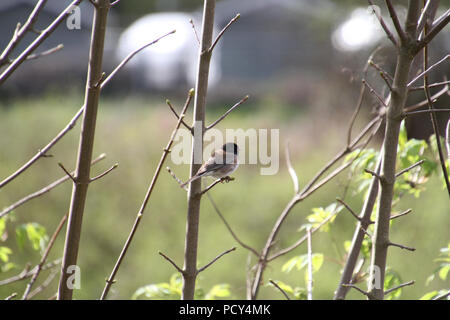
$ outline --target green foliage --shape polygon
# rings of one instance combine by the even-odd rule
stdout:
[[[32,248],[37,251],[38,249],[42,253],[45,248],[48,241],[48,238],[45,227],[37,223],[34,222],[30,223],[22,224],[15,228],[16,234],[16,240],[18,245],[21,250],[25,247],[26,239],[28,239],[30,243]]]
[[[312,211],[313,213],[307,216],[306,219],[309,223],[302,225],[301,230],[308,228],[306,227],[316,228],[325,220],[332,215],[334,215],[329,221],[329,222],[323,225],[319,230],[321,232],[329,232],[329,223],[332,223],[336,217],[336,213],[339,213],[343,208],[343,206],[336,203],[333,203],[325,208],[321,207],[313,208]]]
[[[434,262],[438,262],[440,263],[437,269],[427,278],[426,285],[428,285],[435,279],[436,275],[443,281],[447,280],[448,273],[450,270],[450,243],[446,246],[448,247],[442,248],[440,249],[440,253],[438,258],[434,260]]]
[[[156,284],[151,284],[138,288],[132,296],[132,300],[143,299],[168,300],[177,300],[181,299],[182,291],[182,278],[180,274],[176,273],[171,276],[169,282],[167,282]],[[196,286],[195,297],[196,300],[212,300],[230,297],[230,284],[216,284],[206,294],[201,287]]]
[[[395,271],[389,268],[388,268],[385,274],[384,289],[386,291],[391,288],[393,288],[402,284],[402,280],[398,272]],[[402,288],[399,288],[395,290],[386,295],[385,294],[385,299],[388,300],[395,300],[400,298],[402,293]]]

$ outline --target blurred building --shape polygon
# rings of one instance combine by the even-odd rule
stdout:
[[[1,88],[0,92],[16,93],[20,94],[38,92],[48,86],[60,86],[65,84],[69,85],[75,82],[84,81],[88,63],[91,29],[93,13],[93,6],[87,0],[80,4],[77,16],[70,20],[62,22],[59,26],[37,49],[35,53],[43,52],[60,44],[65,45],[62,50],[48,56],[26,62],[20,66]],[[4,49],[10,41],[18,22],[24,24],[37,2],[36,0],[0,0],[0,7],[0,49]],[[34,26],[36,30],[44,30],[72,1],[70,0],[48,0],[40,13]],[[111,10],[109,16],[104,61],[105,70],[110,70],[114,63],[114,50],[117,29],[114,14]],[[18,56],[38,35],[33,32],[29,32],[12,53],[11,58]]]

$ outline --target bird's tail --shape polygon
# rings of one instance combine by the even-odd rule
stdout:
[[[184,183],[179,186],[182,188],[183,188],[190,183],[202,177],[202,175],[195,175]]]

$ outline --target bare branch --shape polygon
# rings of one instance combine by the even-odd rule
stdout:
[[[406,286],[409,286],[414,284],[416,282],[413,280],[408,282],[407,282],[399,285],[393,288],[387,290],[383,293],[386,295],[390,293]]]
[[[286,156],[286,161],[288,169],[288,171],[292,179],[294,187],[294,192],[296,195],[299,191],[299,183],[297,175],[294,168],[293,167],[290,159],[289,142],[289,140],[286,144],[285,152]]]
[[[410,247],[409,247],[399,244],[391,242],[389,242],[388,245],[391,246],[397,247],[403,249],[410,251],[414,251],[417,249]]]
[[[41,285],[40,285],[35,289],[31,292],[30,292],[28,296],[28,300],[33,298],[33,297],[41,292],[50,285],[53,280],[59,272],[59,270],[53,270],[49,273],[51,274],[43,281]]]
[[[106,281],[106,284],[102,293],[100,300],[105,300],[109,292],[111,286],[114,282],[115,277],[118,271],[132,241],[139,225],[157,180],[159,176],[160,172],[175,138],[177,132],[181,125],[181,120],[183,119],[191,100],[192,99],[187,99],[185,106],[184,106],[176,125],[167,144],[167,145],[162,154],[160,159],[141,206],[139,211],[136,216],[135,221],[131,229],[127,239],[117,260],[109,277]],[[189,97],[192,91],[193,90],[189,91]]]
[[[44,148],[40,149],[36,155],[31,158],[31,159],[15,172],[1,182],[0,183],[0,189],[13,180],[26,170],[39,159],[42,157],[45,157],[46,153],[69,131],[75,126],[76,122],[83,112],[84,110],[84,106],[78,110],[78,111],[68,124],[67,124],[65,128],[59,132],[57,136],[50,141]]]
[[[450,109],[428,109],[426,110],[422,110],[409,112],[405,112],[404,114],[405,118],[407,116],[426,113],[444,112],[450,112]]]
[[[17,201],[0,212],[0,218],[29,201],[42,195],[50,191],[62,183],[70,179],[70,177],[66,175],[64,175],[64,176],[45,187],[35,192],[30,194],[23,198]],[[91,165],[93,165],[102,160],[107,156],[104,153],[92,161]],[[75,173],[74,171],[71,173],[72,177]]]
[[[64,46],[63,44],[60,44],[50,49],[44,51],[40,53],[32,54],[27,57],[27,60],[31,60],[40,58],[41,57],[49,55],[61,50],[65,47]]]
[[[390,0],[385,0],[387,7],[392,20],[395,28],[399,37],[402,42],[405,42],[406,38],[406,36],[400,24],[398,17],[394,8]]]
[[[211,53],[214,49],[220,39],[229,27],[240,18],[240,14],[238,13],[234,18],[230,20],[230,21],[220,32],[209,49],[208,51]]]
[[[189,21],[192,27],[195,37],[197,41],[198,45],[200,45],[200,40],[196,30],[196,28],[192,19],[189,20]]]
[[[446,80],[444,81],[435,83],[428,85],[428,88],[432,88],[441,86],[450,84],[450,80]],[[416,87],[410,87],[409,90],[411,91],[415,91],[424,90],[424,86],[418,86]]]
[[[233,106],[226,112],[220,117],[218,119],[208,126],[207,126],[205,130],[208,130],[212,128],[220,122],[230,113],[236,108],[242,104],[246,101],[247,101],[249,97],[248,95],[246,96]]]
[[[23,26],[19,22],[17,25],[12,38],[0,56],[0,67],[9,62],[9,56],[23,38],[27,32],[32,30],[34,24],[37,19],[40,12],[46,4],[47,0],[39,0]]]
[[[44,30],[40,34],[9,66],[4,70],[0,76],[0,87],[9,77],[26,59],[45,39],[49,37],[52,32],[72,13],[73,8],[79,4],[83,0],[74,0],[71,4],[67,6],[65,10]],[[46,1],[41,0],[38,4],[43,3]],[[29,18],[34,19],[33,16]],[[39,10],[42,8],[41,6]]]
[[[450,291],[449,291],[445,293],[437,296],[432,299],[433,300],[442,300],[446,298],[450,295]]]
[[[450,54],[448,54],[434,64],[427,68],[422,72],[410,81],[407,85],[408,88],[412,86],[415,82],[435,68],[444,62],[450,59]]]
[[[349,205],[345,203],[342,199],[338,198],[336,198],[336,202],[337,201],[343,205],[344,205],[347,210],[351,213],[353,217],[359,221],[361,221],[361,218],[353,211]]]
[[[287,300],[291,300],[287,294],[275,281],[271,280],[268,281],[281,292]]]
[[[35,267],[31,270],[29,270],[29,265],[27,265],[22,272],[21,271],[18,275],[2,280],[0,280],[0,286],[6,285],[15,282],[20,281],[24,279],[32,277],[35,273],[36,267]],[[41,268],[41,270],[45,270],[59,266],[61,262],[61,259],[57,259],[53,261],[48,263]]]
[[[172,105],[170,101],[167,98],[166,103],[169,107],[172,112],[176,117],[178,120],[179,118],[178,114]],[[187,124],[184,120],[185,119],[181,119],[181,123],[193,134],[193,128]]]
[[[450,119],[449,119],[446,126],[446,137],[445,137],[447,153],[448,158],[450,159]]]
[[[179,267],[178,266],[174,261],[163,253],[162,252],[158,252],[159,254],[160,255],[165,259],[171,263],[178,272],[182,274],[185,272]]]
[[[396,178],[400,177],[403,174],[409,171],[418,166],[422,165],[425,161],[426,160],[421,160],[416,163],[402,170],[395,175]]]
[[[368,88],[370,93],[374,95],[381,103],[385,108],[389,108],[388,107],[386,103],[379,93],[377,93],[375,89],[370,86],[364,78],[362,81],[362,83]]]
[[[412,212],[412,209],[407,209],[407,210],[399,214],[391,216],[390,219],[392,220],[408,214]]]
[[[178,183],[181,187],[183,184],[183,183],[175,174],[170,168],[171,167],[166,167],[167,170],[171,175]],[[186,184],[184,187],[184,189],[187,191],[188,188]]]
[[[119,71],[138,53],[148,47],[154,44],[165,37],[169,35],[174,34],[177,30],[173,30],[148,43],[135,50],[126,56],[120,63],[109,75],[102,83],[102,87],[112,79],[118,71]]]
[[[404,108],[404,112],[406,112],[407,113],[422,107],[427,105],[428,104],[428,100],[426,98],[425,100],[413,105]],[[443,88],[438,92],[431,97],[431,99],[433,103],[437,101],[437,99],[446,94],[449,92],[449,88],[447,83],[444,88]]]
[[[90,179],[90,183],[91,182],[95,181],[103,177],[118,167],[118,163],[115,164],[107,170],[101,174]]]
[[[64,171],[68,178],[70,178],[73,182],[75,184],[77,183],[76,179],[72,175],[63,165],[62,163],[58,163],[58,166]]]
[[[380,181],[384,180],[383,179],[382,176],[381,176],[377,173],[373,171],[368,169],[364,169],[365,172],[370,174],[375,177]]]
[[[369,298],[371,297],[370,293],[363,290],[356,286],[357,285],[351,284],[342,284],[343,287],[349,287],[354,289],[358,291],[362,294]]]
[[[45,262],[54,244],[56,239],[64,225],[67,219],[67,215],[68,214],[64,215],[56,229],[51,237],[42,257],[39,263],[36,267],[35,269],[36,269],[30,281],[27,285],[21,300],[27,300],[28,296],[30,293],[31,288],[35,282],[40,273]]]
[[[389,40],[393,43],[395,47],[398,47],[398,45],[397,41],[394,36],[389,29],[384,21],[384,20],[381,15],[375,10],[373,10],[373,12],[376,16],[381,26],[385,32]],[[369,4],[373,7],[374,7],[374,5],[372,1],[370,0],[368,0]]]
[[[281,256],[290,252],[299,246],[304,242],[307,240],[307,235],[304,235],[304,236],[297,241],[297,242],[290,246],[286,248],[279,251],[271,256],[267,258],[267,262],[269,262]],[[317,231],[324,225],[330,221],[337,213],[338,212],[335,212],[322,221],[319,225],[311,230],[311,234],[313,234]]]
[[[234,239],[244,248],[248,250],[253,253],[256,257],[260,258],[260,254],[253,248],[242,242],[233,231],[228,223],[218,208],[210,193],[206,193],[212,205],[216,212],[219,216]]]
[[[230,249],[223,252],[217,256],[210,262],[203,267],[199,269],[198,270],[197,272],[199,273],[205,270],[209,267],[219,259],[223,256],[237,249],[234,247]]]
[[[438,18],[439,23],[433,23],[432,29],[430,30],[418,44],[416,52],[418,52],[422,49],[429,43],[430,43],[433,38],[450,22],[450,9],[448,9],[443,15],[442,17]]]
[[[219,183],[234,181],[235,179],[232,177],[227,176],[216,180],[211,184],[203,190],[200,191],[199,195],[204,195],[202,194],[206,193],[216,185]]]
[[[18,294],[15,292],[9,295],[9,296],[4,299],[5,300],[11,300],[15,298],[15,296],[16,298]]]

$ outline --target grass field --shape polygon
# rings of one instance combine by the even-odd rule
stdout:
[[[163,149],[176,120],[164,104],[164,99],[130,97],[102,99],[98,117],[94,156],[106,152],[107,158],[92,168],[93,175],[99,174],[117,162],[120,167],[90,186],[84,218],[79,260],[81,271],[81,290],[75,290],[75,299],[97,299],[127,237]],[[211,193],[228,222],[243,241],[258,249],[262,247],[276,219],[293,194],[292,182],[284,163],[284,144],[289,139],[291,146],[291,157],[302,187],[344,144],[348,111],[343,110],[341,115],[317,116],[288,106],[248,102],[220,124],[217,128],[280,128],[281,164],[278,175],[260,176],[258,165],[243,165],[233,174],[235,181],[214,187]],[[186,215],[186,195],[164,169],[148,206],[137,234],[118,275],[109,299],[129,299],[138,287],[148,284],[166,282],[176,270],[157,254],[162,251],[182,266]],[[426,278],[439,266],[434,260],[449,241],[450,209],[447,193],[434,175],[419,199],[409,196],[402,198],[397,210],[412,208],[414,213],[392,223],[392,241],[417,248],[415,253],[391,247],[387,263],[401,275],[403,281],[415,280],[416,284],[403,290],[401,299],[417,299],[427,292],[449,286],[438,278],[425,287]],[[4,178],[25,162],[49,141],[71,118],[82,103],[81,95],[69,93],[65,96],[55,95],[20,100],[0,105],[0,177]],[[198,285],[206,290],[219,283],[230,283],[231,299],[245,299],[246,272],[249,253],[235,242],[205,197],[202,203],[199,242],[199,264],[204,265],[220,253],[236,245],[237,250],[225,256],[200,276]],[[27,246],[22,250],[16,245],[14,227],[22,223],[36,222],[46,227],[50,235],[68,209],[71,191],[70,182],[65,184],[15,210],[14,220],[7,225],[8,237],[0,243],[12,249],[11,261],[18,265],[15,269],[0,274],[0,281],[20,273],[28,261],[34,265],[39,262],[39,253]],[[4,207],[64,175],[56,163],[61,162],[68,169],[74,168],[80,127],[79,123],[50,152],[53,157],[40,159],[34,166],[0,191],[0,207]],[[328,233],[320,232],[313,236],[313,252],[325,254],[324,264],[314,279],[314,299],[331,299],[340,277],[340,262],[345,252],[343,243],[354,235],[355,220],[343,210],[337,217]],[[302,234],[298,230],[313,207],[326,207],[340,196],[347,176],[345,172],[334,181],[297,206],[282,229],[276,248],[282,248],[296,241]],[[282,265],[291,258],[306,252],[306,246],[302,246],[270,264],[264,278],[266,284],[269,279],[280,280],[293,286],[305,287],[303,271],[280,272]],[[9,286],[0,286],[0,299],[13,292],[22,292],[27,282],[21,281]],[[273,287],[264,285],[260,292],[260,299],[284,299]],[[188,165],[174,165],[169,159],[167,163],[183,181],[188,177]],[[64,239],[61,234],[48,260],[61,257]],[[360,210],[363,199],[350,193],[346,201],[356,210]],[[225,111],[225,107],[208,110],[208,120],[212,121]],[[57,280],[37,298],[46,298],[56,291]],[[348,297],[361,300],[362,295],[352,291]],[[180,108],[181,102],[174,101],[174,105]]]

